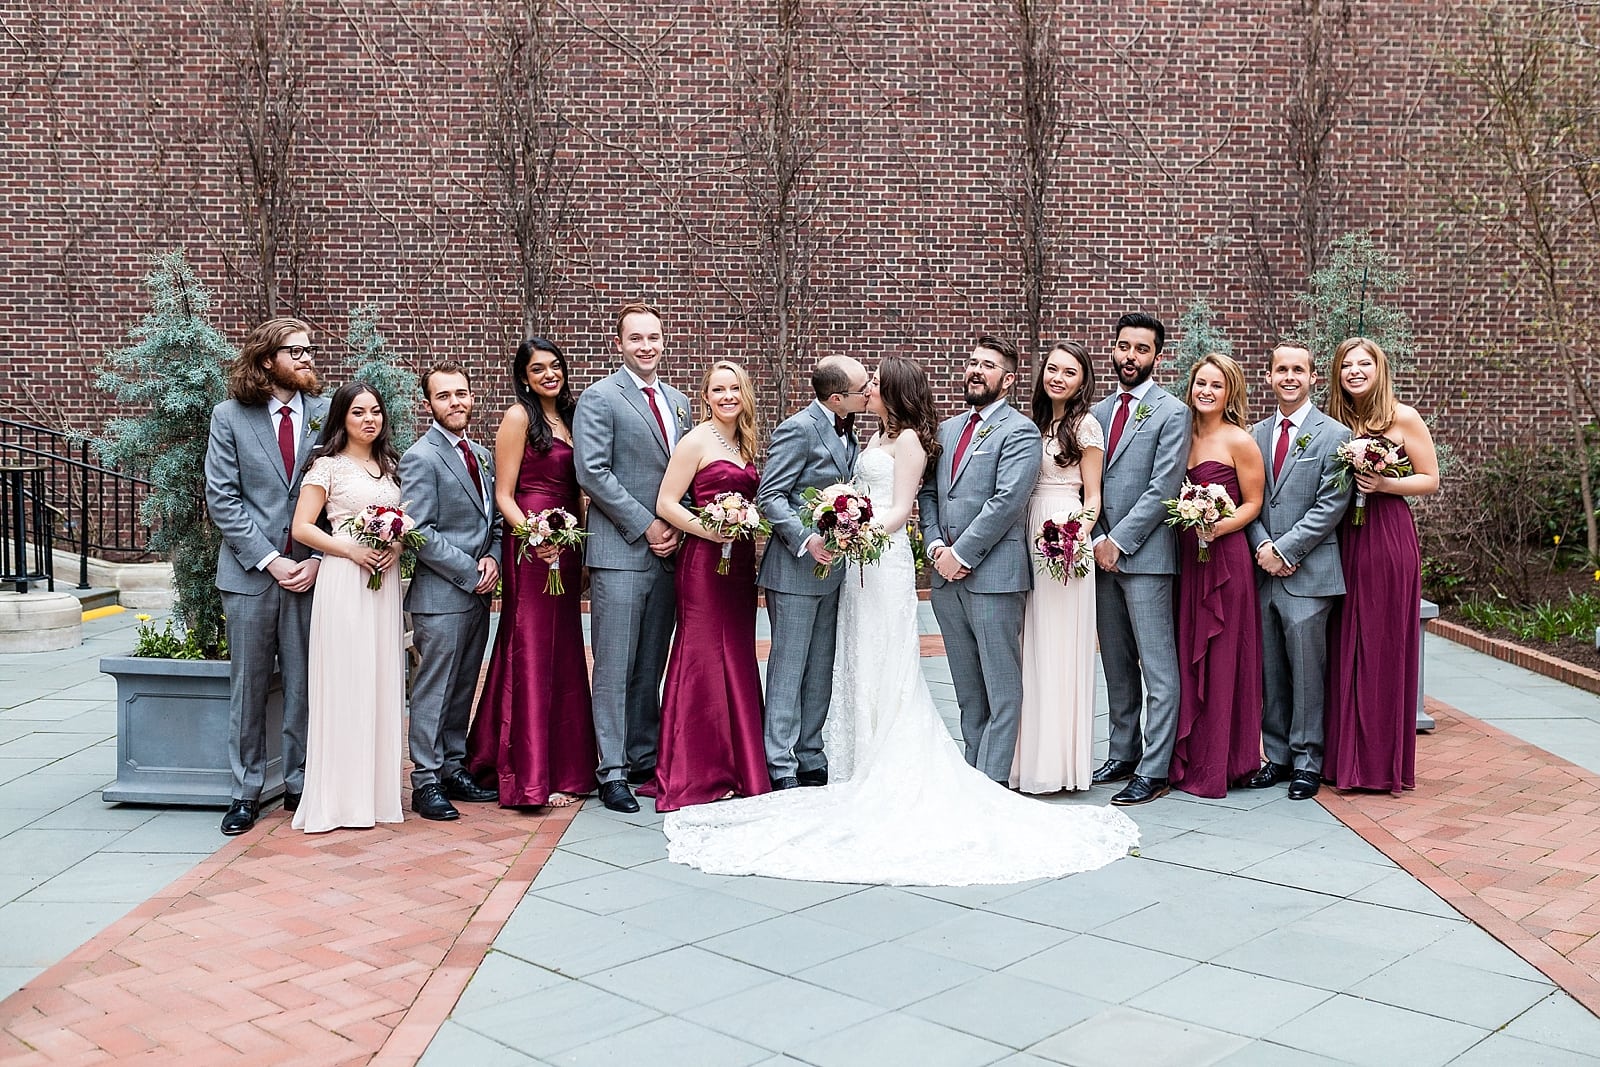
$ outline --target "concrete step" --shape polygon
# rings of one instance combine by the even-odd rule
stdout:
[[[119,591],[114,588],[99,588],[79,589],[58,579],[56,585],[57,591],[68,593],[78,598],[85,612],[101,608],[119,605]]]

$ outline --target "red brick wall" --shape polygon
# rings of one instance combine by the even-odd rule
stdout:
[[[142,314],[147,255],[181,244],[214,289],[216,322],[237,338],[250,323],[248,292],[226,262],[245,250],[222,130],[229,70],[216,21],[224,4],[59,2],[12,6],[0,44],[6,209],[0,297],[12,347],[0,408],[91,430],[105,417],[94,370]],[[1115,0],[1075,6],[1062,47],[1073,76],[1067,145],[1054,214],[1062,268],[1048,331],[1106,351],[1109,325],[1121,311],[1144,307],[1172,322],[1194,297],[1207,299],[1242,357],[1260,358],[1264,317],[1290,324],[1304,273],[1291,231],[1294,202],[1281,113],[1298,52],[1292,1],[1206,3]],[[991,2],[870,0],[810,6],[818,128],[814,348],[874,357],[894,350],[923,359],[950,401],[956,364],[981,328],[1020,333],[1020,287],[997,185],[1016,136],[1017,67]],[[302,313],[335,348],[353,304],[376,299],[387,338],[421,364],[435,357],[466,358],[491,406],[505,403],[504,367],[519,334],[515,258],[495,215],[479,107],[486,88],[486,4],[305,0],[301,28],[308,100],[299,169],[308,221]],[[569,348],[585,382],[612,367],[611,312],[624,299],[645,296],[667,309],[668,379],[691,390],[706,359],[732,356],[760,369],[771,344],[756,304],[750,201],[733,166],[740,130],[750,117],[752,49],[734,46],[764,5],[575,0],[557,15],[570,135],[562,156],[574,175],[576,223],[564,240],[552,334]],[[1420,359],[1400,387],[1462,451],[1535,431],[1560,405],[1491,263],[1441,212],[1436,194],[1449,178],[1452,129],[1464,119],[1436,65],[1447,4],[1362,4],[1345,117],[1331,142],[1337,231],[1369,227],[1414,277],[1400,299],[1413,317]],[[1278,295],[1269,315],[1258,275],[1263,251]]]

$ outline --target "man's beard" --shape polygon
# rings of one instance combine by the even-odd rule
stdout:
[[[273,385],[287,389],[295,390],[309,396],[320,396],[324,385],[313,368],[282,369],[274,363],[267,366],[267,376]]]
[[[1120,363],[1116,366],[1118,381],[1125,389],[1131,390],[1141,385],[1151,377],[1153,370],[1154,364],[1144,367],[1134,364],[1134,380],[1128,380],[1124,370],[1124,365]]]
[[[968,405],[977,408],[984,408],[1001,397],[1002,392],[999,388],[991,389],[985,381],[974,382],[968,381],[965,386],[964,399]]]

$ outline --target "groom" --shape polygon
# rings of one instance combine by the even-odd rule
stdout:
[[[814,568],[834,562],[821,536],[801,523],[804,489],[851,480],[858,449],[853,416],[864,408],[868,373],[858,361],[846,356],[828,356],[818,361],[811,378],[815,401],[779,425],[773,434],[756,501],[761,513],[772,523],[772,539],[762,561],[758,584],[765,589],[772,645],[768,661],[765,749],[773,789],[826,785],[828,777],[821,736],[832,693],[832,671],[840,586],[845,567],[835,567],[819,579]]]
[[[1032,584],[1025,528],[1026,507],[1041,466],[1042,440],[1036,426],[1002,398],[1015,382],[1018,366],[1017,349],[1007,340],[981,335],[964,371],[964,397],[972,412],[946,420],[939,429],[941,451],[933,477],[923,483],[918,499],[922,528],[934,570],[930,599],[943,636],[959,703],[966,761],[1002,785],[1008,785],[1015,752],[1021,700],[1021,630],[1026,595]]]

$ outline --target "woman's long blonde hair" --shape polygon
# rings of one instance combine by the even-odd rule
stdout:
[[[709,395],[710,378],[720,370],[727,370],[735,376],[741,401],[741,411],[735,425],[735,439],[733,443],[746,463],[754,462],[758,452],[758,426],[756,410],[756,400],[751,380],[740,364],[726,360],[719,360],[712,363],[703,374],[700,391],[702,400],[707,404],[707,418],[711,418]]]
[[[1327,413],[1358,436],[1369,436],[1384,433],[1395,420],[1398,404],[1393,391],[1390,363],[1385,352],[1376,342],[1368,338],[1359,336],[1346,339],[1336,348],[1329,370],[1330,387]],[[1376,383],[1362,403],[1347,394],[1342,384],[1340,371],[1346,357],[1358,348],[1364,348],[1373,358],[1376,370]]]
[[[1227,393],[1223,414],[1224,421],[1248,430],[1247,381],[1240,365],[1228,355],[1213,352],[1201,357],[1191,368],[1184,397],[1185,403],[1193,409],[1192,395],[1195,378],[1202,367],[1208,365],[1216,367],[1224,377]]]

